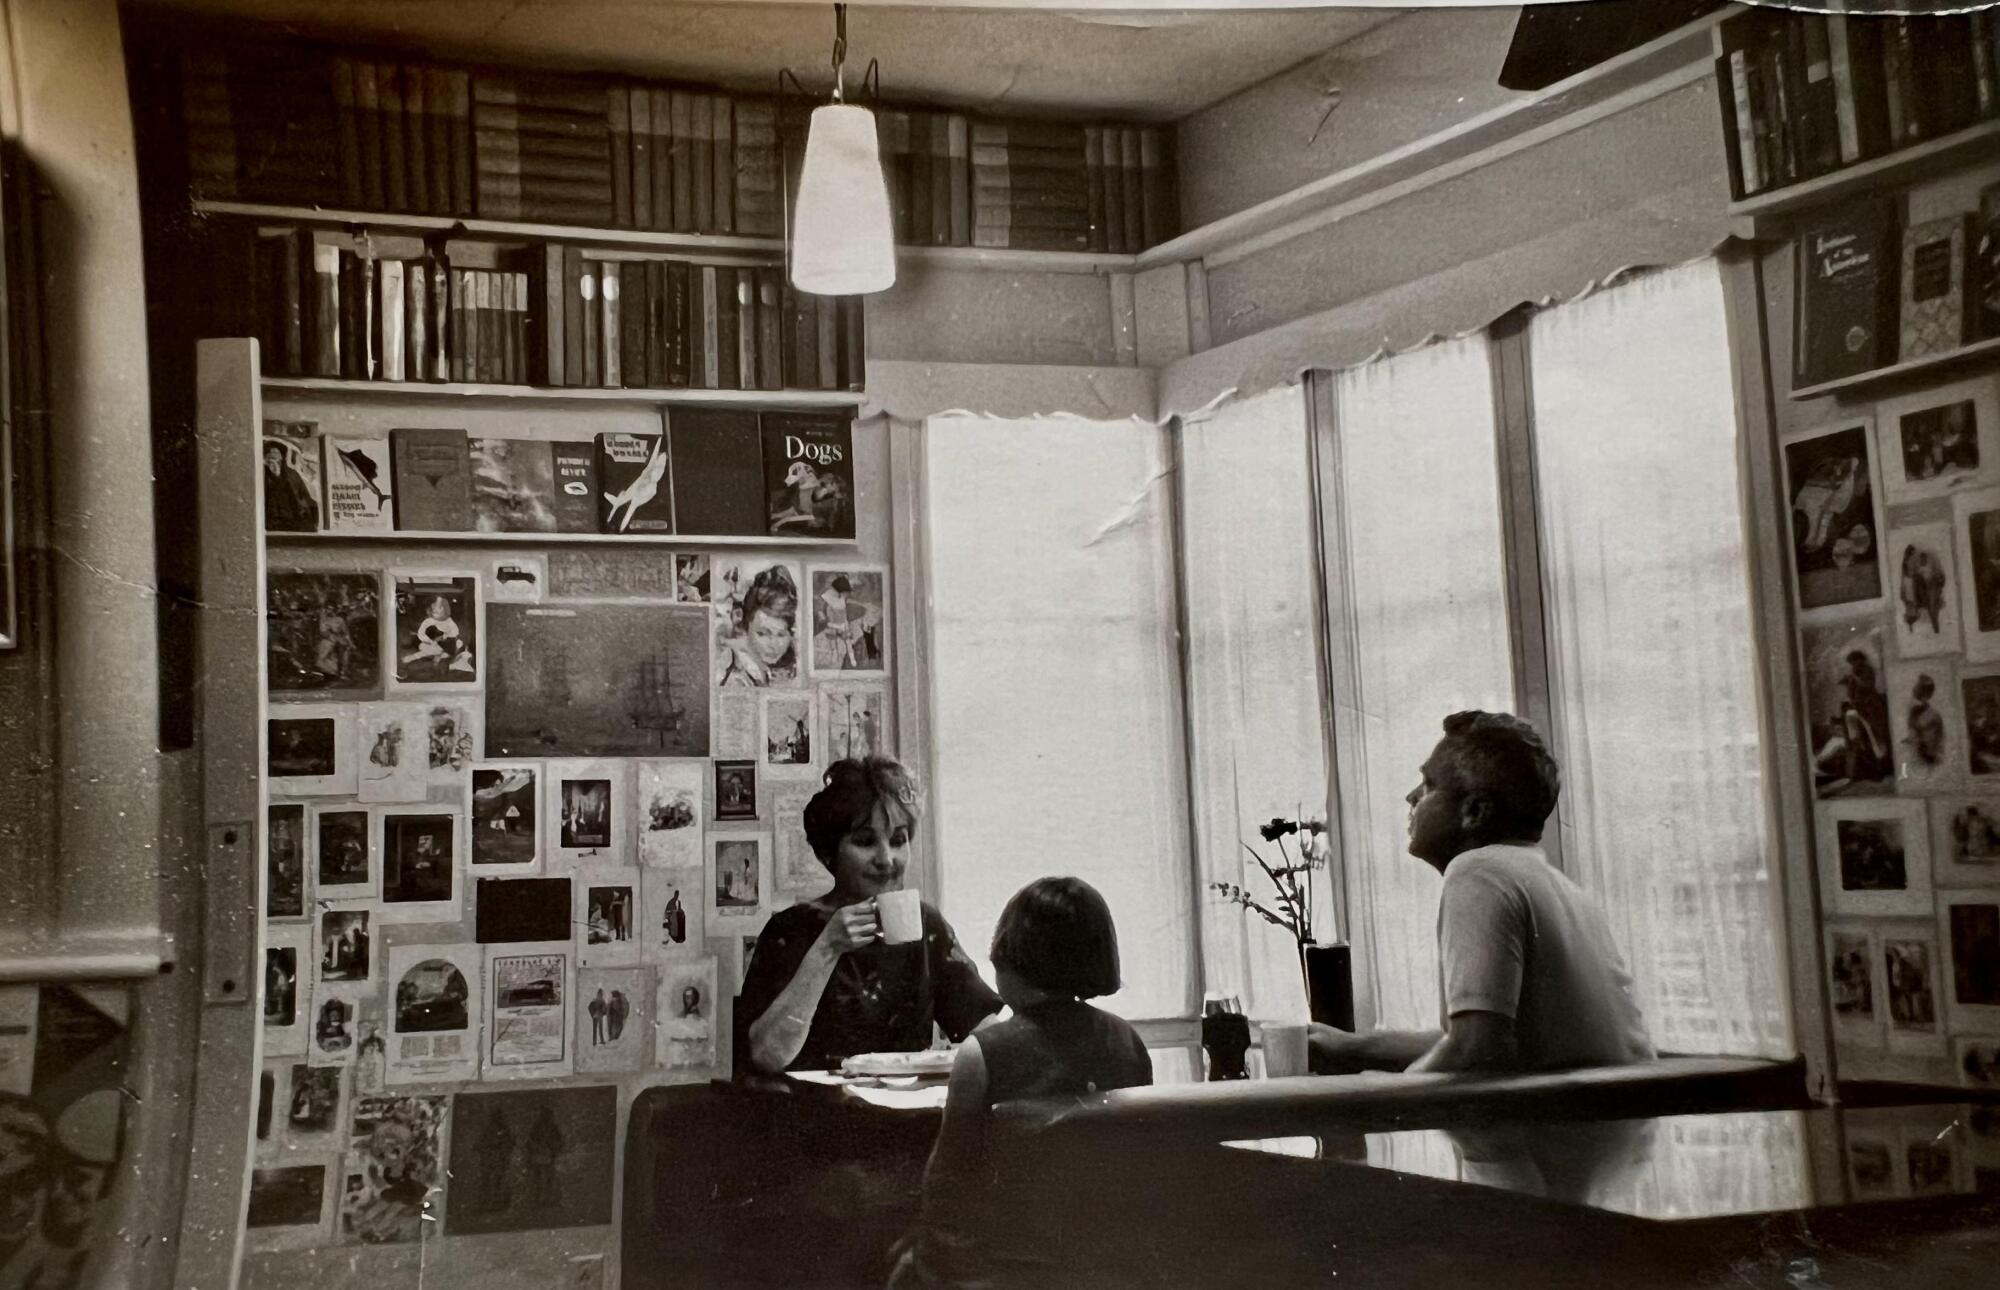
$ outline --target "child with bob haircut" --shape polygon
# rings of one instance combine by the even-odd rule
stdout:
[[[1021,1252],[1002,1254],[983,1220],[960,1221],[965,1203],[984,1191],[990,1109],[1001,1103],[1026,1098],[1081,1097],[1152,1083],[1152,1065],[1143,1041],[1127,1022],[1084,1001],[1116,992],[1121,985],[1116,929],[1108,906],[1094,886],[1074,877],[1047,877],[1028,884],[1009,901],[998,920],[990,953],[1000,994],[1012,1010],[1010,1019],[983,1024],[960,1045],[949,1080],[944,1120],[925,1175],[923,1219],[904,1244],[890,1283],[894,1289],[986,1283],[1022,1258]]]

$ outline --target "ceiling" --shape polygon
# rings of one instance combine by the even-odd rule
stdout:
[[[849,76],[880,58],[885,96],[1001,113],[1058,111],[1171,121],[1306,60],[1396,16],[1398,11],[1376,7],[1214,10],[984,9],[947,2],[947,7],[857,3],[849,7]],[[832,6],[733,0],[684,3],[674,0],[127,0],[135,11],[197,14],[275,24],[302,35],[393,45],[446,57],[649,74],[749,89],[772,88],[778,68],[790,67],[815,91],[831,84]]]

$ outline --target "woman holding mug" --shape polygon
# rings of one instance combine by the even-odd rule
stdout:
[[[808,842],[835,879],[829,894],[773,913],[758,940],[736,1009],[747,1020],[748,1062],[761,1070],[826,1069],[857,1053],[925,1050],[931,1043],[933,1022],[956,1042],[1004,1004],[983,980],[940,913],[927,902],[921,904],[921,936],[904,944],[886,943],[877,897],[902,890],[911,835],[921,807],[914,780],[901,764],[885,756],[837,761],[826,772],[824,786],[805,807],[803,824]]]

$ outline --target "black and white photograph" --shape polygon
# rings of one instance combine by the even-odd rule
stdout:
[[[712,955],[695,960],[665,964],[659,970],[656,1004],[656,1063],[666,1070],[690,1070],[714,1065],[717,1039],[716,959]]]
[[[469,832],[469,863],[474,877],[525,874],[539,871],[541,856],[540,810],[540,765],[533,763],[479,763],[468,770]]]
[[[1807,712],[1816,792],[1820,798],[1884,794],[1893,790],[1896,759],[1881,648],[1882,632],[1878,620],[1872,617],[1805,625],[1800,631]]]
[[[1961,594],[1951,524],[1941,521],[1890,529],[1888,541],[1890,557],[1895,566],[1895,594],[1893,608],[1896,656],[1905,659],[1926,658],[1957,653],[1964,647],[1960,608]]]
[[[461,774],[481,756],[483,716],[483,705],[477,695],[426,696],[430,727],[430,774],[432,787],[459,787]]]
[[[1966,772],[1974,780],[2000,780],[2000,668],[1986,667],[1960,672],[1960,687],[1965,727]]]
[[[266,713],[266,770],[274,796],[353,796],[357,787],[357,768],[355,764],[355,710],[352,704],[271,704]]]
[[[635,768],[638,862],[641,867],[651,869],[678,868],[702,863],[702,830],[701,809],[706,763],[683,760],[649,760],[639,762]]]
[[[572,1073],[575,1053],[571,1045],[572,978],[573,950],[569,941],[552,944],[508,946],[489,950],[481,1068],[483,1079],[550,1078]]]
[[[677,553],[672,556],[675,582],[673,599],[678,603],[707,606],[710,601],[712,557],[706,553]]]
[[[1937,798],[1931,805],[1935,880],[1939,887],[2000,886],[2000,800],[1990,796]]]
[[[382,692],[381,652],[382,593],[380,577],[374,573],[271,572],[267,577],[267,684],[273,694],[305,694],[327,698],[369,698]]]
[[[273,804],[267,808],[267,829],[266,844],[267,864],[265,916],[272,919],[289,919],[305,917],[308,844],[306,824],[306,809],[302,804]]]
[[[558,780],[562,807],[559,829],[559,844],[565,851],[608,851],[612,845],[613,829],[612,802],[612,779],[577,777]]]
[[[294,1063],[289,1069],[284,1130],[287,1144],[292,1149],[312,1149],[339,1146],[341,1133],[345,1072],[339,1068]]]
[[[2000,421],[1996,420],[1995,387],[1990,376],[1884,400],[1876,405],[1876,420],[1886,438],[1883,456],[1885,500],[1892,505],[1942,496],[1958,488],[2000,480]]]
[[[635,867],[588,865],[580,867],[575,875],[578,963],[588,967],[627,966],[639,962],[644,945],[641,870]]]
[[[699,757],[709,755],[708,619],[702,608],[667,604],[588,604],[569,606],[495,605],[488,614],[490,635],[485,738],[489,757]]]
[[[644,967],[604,969],[583,967],[576,974],[576,1070],[578,1074],[627,1073],[645,1069],[653,1059],[653,969]]]
[[[819,763],[814,749],[815,695],[812,691],[782,691],[762,695],[761,703],[762,771],[769,778],[815,778]]]
[[[1845,916],[1893,915],[1924,916],[1931,910],[1931,882],[1928,820],[1924,801],[1907,799],[1846,799],[1821,804],[1819,826],[1822,898],[1830,912]]]
[[[381,811],[382,917],[384,922],[423,922],[456,919],[460,902],[461,882],[458,871],[463,819],[455,813],[424,807],[390,807]]]
[[[878,565],[814,566],[810,569],[811,674],[819,678],[878,679],[888,675],[887,567]]]
[[[1876,1001],[1874,941],[1864,927],[1835,927],[1827,929],[1828,968],[1830,981],[1829,994],[1837,1036],[1845,1043],[1874,1047],[1881,1046],[1881,1021]]]
[[[265,531],[277,533],[318,532],[322,526],[320,440],[315,422],[267,420],[261,449],[263,465],[261,480]]]
[[[703,856],[690,866],[644,870],[641,888],[644,911],[639,930],[643,940],[642,957],[649,961],[691,957],[704,952],[708,881],[707,858]]]
[[[717,760],[714,764],[714,818],[720,822],[754,820],[758,814],[757,771],[756,762],[748,760]]]
[[[392,572],[394,655],[390,689],[479,685],[482,679],[482,603],[478,594],[479,576],[474,574]]]
[[[1934,931],[1927,923],[1911,929],[1885,930],[1882,937],[1888,1042],[1892,1051],[1925,1055],[1942,1055],[1946,1052],[1942,1003],[1938,996],[1937,956]]]
[[[307,1058],[309,1066],[352,1066],[356,1060],[361,1039],[360,1024],[363,999],[376,993],[372,985],[328,981],[323,977],[313,991]]]
[[[386,1077],[390,1085],[476,1079],[481,1066],[479,1045],[485,966],[483,947],[461,943],[445,945],[391,944],[386,951],[386,978],[391,992]]]
[[[361,801],[375,803],[424,801],[427,795],[430,777],[430,723],[427,708],[423,703],[387,702],[358,704],[357,795]]]
[[[547,825],[551,859],[569,864],[625,864],[629,855],[631,824],[628,800],[633,769],[629,762],[608,759],[593,761],[568,760],[545,762],[544,771],[548,787]]]
[[[340,1243],[365,1245],[415,1243],[424,1235],[424,1226],[441,1196],[447,1200],[443,1137],[452,1099],[441,1096],[389,1096],[359,1097],[355,1100],[348,1158],[349,1172],[344,1182],[339,1224]]]
[[[319,980],[336,982],[364,982],[373,978],[370,925],[371,912],[367,909],[332,909],[321,912],[319,923]]]
[[[802,677],[805,619],[802,609],[802,574],[796,562],[757,557],[717,556],[714,563],[711,584],[713,639],[712,681],[717,689],[733,689],[796,685]]]
[[[312,815],[316,858],[316,889],[319,900],[365,899],[376,895],[373,816],[368,809],[349,806],[324,806],[315,809]]]
[[[1886,671],[1896,775],[1899,788],[1906,793],[1930,794],[1962,788],[1966,778],[1965,727],[1956,670],[1947,659],[1931,659],[1913,663],[1891,663]]]
[[[2000,662],[2000,487],[1988,487],[1952,495],[1952,506],[1958,570],[1965,591],[1961,599],[1965,657],[1970,662]]]
[[[1794,566],[1801,611],[1878,601],[1883,596],[1880,510],[1871,450],[1873,420],[1862,417],[1784,444]]]
[[[481,944],[547,942],[571,938],[573,929],[572,896],[574,881],[571,877],[536,877],[502,878],[478,877],[475,883],[474,939]]]
[[[851,758],[858,759],[888,754],[887,691],[881,686],[851,687],[822,687],[819,699],[824,728],[823,756],[827,763]]]
[[[314,1236],[322,1235],[326,1211],[328,1164],[278,1166],[252,1169],[245,1223],[255,1240],[255,1229],[284,1228],[306,1228]]]
[[[270,1057],[303,1057],[306,1051],[307,1025],[312,974],[313,930],[309,923],[284,922],[267,924],[259,993],[264,1051]]]
[[[443,1228],[447,1237],[605,1225],[611,1221],[618,1107],[617,1088],[597,1087],[463,1093],[453,1100],[450,1175],[453,1181]]]
[[[1947,1015],[1954,1031],[2000,1035],[2000,891],[1943,893],[1939,897],[1940,941],[1948,968],[1944,993]]]
[[[711,834],[709,839],[710,855],[710,902],[708,908],[711,929],[717,918],[725,920],[760,917],[764,911],[767,877],[764,857],[769,849],[769,836],[762,834],[725,835]]]

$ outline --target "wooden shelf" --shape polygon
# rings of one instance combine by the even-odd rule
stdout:
[[[573,387],[543,387],[502,384],[403,382],[266,376],[261,383],[267,393],[328,394],[403,399],[539,401],[544,402],[602,402],[653,405],[747,406],[761,408],[852,408],[866,401],[865,393],[850,391],[657,389]]]
[[[540,546],[551,545],[626,545],[668,547],[734,547],[853,548],[857,540],[774,536],[647,534],[617,534],[553,532],[410,531],[399,530],[383,532],[265,532],[267,546],[388,545],[452,544]]]
[[[1899,186],[1941,173],[1960,164],[2000,153],[2000,118],[1982,121],[1958,131],[1798,183],[1755,195],[1730,205],[1730,216],[1748,221],[1752,236],[1767,237],[1788,233],[1792,216],[1803,210],[1824,205],[1860,192]]]
[[[1950,367],[1985,356],[2000,357],[2000,337],[1977,342],[1946,353],[1914,359],[1855,375],[1792,390],[1789,397],[1794,400],[1802,400],[1861,388]]]

